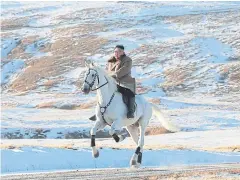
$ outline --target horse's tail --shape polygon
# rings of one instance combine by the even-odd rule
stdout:
[[[160,110],[156,105],[152,104],[150,105],[152,105],[153,113],[153,114],[157,116],[157,117],[160,121],[163,126],[163,127],[172,132],[177,132],[181,130],[180,128],[170,122],[168,118],[163,116],[162,112]]]

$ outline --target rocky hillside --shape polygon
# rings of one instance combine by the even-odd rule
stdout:
[[[112,54],[114,46],[121,43],[126,47],[126,52],[134,61],[133,75],[138,80],[137,90],[139,94],[143,94],[148,100],[159,105],[176,122],[184,126],[189,125],[199,130],[205,129],[199,127],[199,123],[206,123],[207,130],[213,123],[219,127],[219,121],[212,120],[209,126],[209,118],[227,118],[227,126],[221,126],[222,128],[231,127],[228,122],[235,127],[239,127],[240,77],[240,2],[106,2],[91,3],[75,2],[46,2],[42,3],[20,2],[3,2],[1,6],[2,11],[1,36],[1,72],[2,138],[29,138],[29,134],[34,133],[30,138],[61,138],[72,137],[70,133],[80,133],[77,137],[85,137],[82,128],[88,130],[92,124],[86,120],[88,115],[90,116],[96,103],[94,92],[87,96],[81,94],[80,89],[85,71],[84,62],[88,57],[103,67],[108,59]],[[211,113],[205,117],[201,116],[201,112]],[[79,124],[79,118],[85,121]],[[48,132],[54,132],[53,136]],[[156,125],[154,120],[152,126]]]

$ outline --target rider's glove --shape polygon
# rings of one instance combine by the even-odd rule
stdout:
[[[116,74],[112,74],[114,75],[110,75],[115,79],[117,78]]]

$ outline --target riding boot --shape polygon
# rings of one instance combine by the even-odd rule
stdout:
[[[135,104],[135,96],[131,97],[129,97],[128,102],[128,109],[127,118],[134,118]]]
[[[89,120],[96,121],[96,115],[94,115],[90,117]]]

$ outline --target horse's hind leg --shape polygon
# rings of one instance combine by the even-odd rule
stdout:
[[[144,139],[145,131],[151,117],[151,113],[149,112],[150,113],[145,113],[143,117],[140,118],[138,122],[139,122],[139,129],[140,131],[138,140],[137,145],[139,147],[137,147],[135,152],[131,160],[130,166],[131,165],[133,167],[139,167],[141,164],[142,160],[142,156],[144,143]]]
[[[138,143],[139,135],[138,129],[138,126],[134,125],[129,125],[131,126],[127,126],[126,128],[134,142],[135,142],[137,146]]]
[[[139,126],[140,132],[140,134],[138,142],[138,147],[136,149],[135,154],[137,158],[137,164],[136,162],[132,162],[132,166],[137,167],[139,167],[140,166],[142,161],[142,157],[144,142],[144,138],[146,127],[145,125],[141,125]]]
[[[134,125],[130,125],[132,126],[127,126],[127,129],[134,142],[137,144],[135,145],[138,145],[139,137],[139,131],[138,126]],[[137,163],[138,153],[134,153],[130,161],[130,166],[137,165]]]

